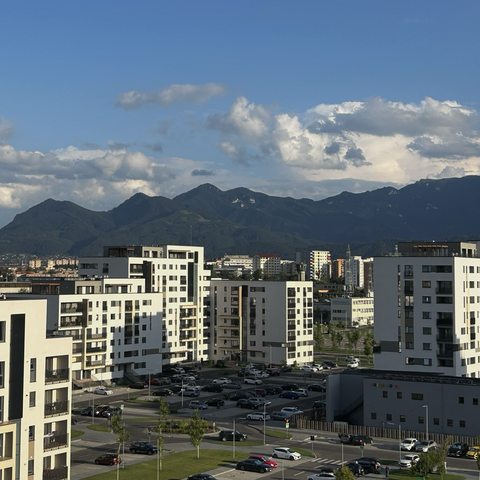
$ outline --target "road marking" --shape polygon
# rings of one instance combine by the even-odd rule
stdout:
[[[300,475],[304,473],[305,473],[305,471],[301,471],[293,475],[296,476]]]
[[[325,459],[320,458],[317,458],[309,460],[312,462],[320,462],[324,460],[327,460]]]

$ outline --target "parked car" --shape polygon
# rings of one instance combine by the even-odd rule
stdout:
[[[300,366],[300,370],[306,372],[316,372],[317,370],[317,368],[311,365],[302,365],[304,366]]]
[[[260,404],[256,402],[253,402],[254,399],[250,398],[243,398],[238,400],[236,406],[240,408],[258,409]]]
[[[163,379],[156,378],[152,378],[148,380],[147,379],[147,383],[151,386],[162,386],[165,384],[163,380]]]
[[[92,408],[91,406],[87,406],[80,411],[80,415],[85,416],[91,416],[92,414]]]
[[[351,355],[347,355],[345,358],[345,361],[349,362],[353,361],[360,362],[360,359],[357,357]]]
[[[300,388],[298,384],[294,383],[288,383],[281,386],[281,387],[283,391],[292,391],[296,390]]]
[[[351,439],[352,435],[345,433],[339,433],[338,436],[340,440],[341,443],[347,444],[351,443]]]
[[[363,467],[365,475],[369,473],[373,473],[378,474],[381,472],[381,464],[378,458],[374,457],[362,457],[356,460],[356,462],[360,464]]]
[[[307,390],[311,391],[326,392],[326,386],[325,386],[321,384],[312,384],[307,386]]]
[[[466,455],[466,458],[470,458],[475,459],[480,455],[480,446],[471,446],[468,451]]]
[[[292,370],[292,366],[290,365],[285,365],[280,368],[281,373],[282,372],[291,372]]]
[[[277,395],[281,393],[282,393],[282,389],[279,387],[267,386],[269,387],[265,387],[266,394],[269,395]]]
[[[247,392],[238,392],[232,393],[232,392],[228,394],[224,394],[224,398],[227,400],[237,401],[241,399],[247,399],[252,397],[252,395]]]
[[[119,407],[109,407],[101,412],[101,416],[107,418],[111,419],[110,418],[115,415],[121,415],[122,411],[123,410]]]
[[[232,382],[221,385],[224,387],[222,388],[233,389],[241,389],[242,387],[241,383],[235,381],[234,383],[232,380]]]
[[[223,390],[223,385],[221,384],[216,384],[212,383],[207,385],[202,388],[203,391],[208,392],[221,393]]]
[[[359,476],[364,475],[364,472],[365,473],[363,468],[359,463],[355,462],[350,462],[345,465],[345,466],[350,469],[350,470],[354,475],[358,477]]]
[[[276,462],[267,456],[259,455],[251,455],[250,454],[249,459],[253,459],[258,460],[268,465],[272,468],[276,468],[277,466],[277,462]]]
[[[347,364],[347,369],[358,369],[359,367],[359,362],[357,361],[352,361]]]
[[[307,397],[309,396],[308,391],[307,389],[303,389],[301,388],[294,391],[292,392],[295,393],[301,397]]]
[[[207,473],[203,473],[199,474],[196,474],[189,476],[187,480],[217,480],[216,477],[213,476]]]
[[[270,472],[273,468],[259,460],[253,459],[245,459],[245,460],[238,462],[236,466],[237,470],[247,471],[251,471],[261,473]]]
[[[205,410],[209,408],[209,407],[205,402],[198,400],[193,400],[189,402],[189,408],[192,409]]]
[[[115,454],[111,453],[107,453],[99,456],[94,461],[96,465],[106,465],[111,466],[116,465],[119,463],[118,456]]]
[[[220,440],[224,441],[231,440],[235,437],[235,441],[239,441],[241,442],[247,440],[247,435],[238,431],[228,430],[223,430],[219,432],[219,436]]]
[[[148,388],[148,384],[146,382],[140,381],[129,385],[128,388],[133,389],[141,389]]]
[[[313,402],[312,407],[313,409],[317,409],[326,408],[326,401],[318,400],[317,400]]]
[[[205,402],[208,406],[217,407],[221,407],[225,405],[225,401],[223,399],[217,398],[212,398],[205,401]]]
[[[299,414],[304,412],[303,411],[294,406],[292,407],[283,407],[281,410],[281,412],[289,416],[289,417],[295,414]]]
[[[461,457],[465,456],[469,449],[469,448],[468,444],[459,442],[456,442],[450,446],[447,452],[448,457],[449,456],[456,457]]]
[[[373,440],[372,437],[365,435],[356,435],[351,437],[350,442],[350,443],[354,445],[358,445],[373,444]]]
[[[184,390],[179,392],[178,395],[182,395],[186,397],[197,397],[199,396],[199,392],[198,389],[194,388],[187,388]]]
[[[183,390],[182,386],[180,385],[172,385],[168,388],[175,394],[177,394]]]
[[[417,463],[420,459],[419,455],[413,454],[407,454],[401,459],[399,463],[400,467],[403,467],[410,468]]]
[[[414,438],[406,438],[402,440],[400,446],[401,450],[407,451],[411,451],[414,450],[415,445],[418,443],[418,439]]]
[[[104,387],[96,387],[93,392],[94,394],[103,395],[112,395],[113,393],[113,391]]]
[[[135,454],[136,453],[141,453],[149,455],[152,455],[157,453],[157,447],[148,442],[132,442],[129,449],[131,453]]]
[[[263,412],[258,412],[256,413],[251,413],[246,416],[247,420],[250,420],[267,421],[271,419],[270,415],[267,413],[264,414]]]
[[[426,453],[430,450],[435,449],[437,445],[435,441],[431,440],[424,440],[426,441],[421,441],[416,444],[415,449],[416,452],[422,452]]]
[[[283,412],[277,411],[276,411],[270,414],[272,420],[283,420],[291,418],[289,417],[291,416]]]
[[[170,389],[160,389],[162,390],[157,390],[152,393],[153,396],[170,396],[174,394],[174,392]]]
[[[272,458],[280,458],[292,460],[298,460],[302,458],[300,454],[290,448],[286,447],[278,447],[273,450]]]
[[[320,472],[318,473],[307,476],[307,480],[327,480],[334,479],[336,478],[334,473],[326,472]]]
[[[96,406],[94,410],[94,415],[95,417],[99,417],[102,416],[102,412],[106,410],[111,406],[107,405],[98,405],[100,406]]]
[[[254,390],[254,392],[255,394],[261,396],[261,397],[265,397],[267,394],[265,389],[261,388],[258,388]]]
[[[278,369],[274,368],[267,368],[267,373],[271,376],[278,376],[280,375],[280,371]]]
[[[244,380],[244,384],[251,384],[256,385],[260,385],[264,382],[261,379],[257,378],[253,378],[245,377]]]
[[[298,399],[299,397],[299,395],[294,391],[284,391],[278,396],[281,398],[294,399]]]
[[[338,368],[338,364],[336,362],[332,361],[324,361],[322,365],[324,369],[327,369]]]
[[[215,379],[211,382],[214,384],[219,384],[221,385],[231,383],[231,380],[225,377],[221,377],[216,379]]]

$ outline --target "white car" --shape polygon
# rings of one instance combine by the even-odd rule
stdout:
[[[195,409],[204,410],[208,409],[209,407],[205,402],[198,400],[192,400],[189,404],[189,408],[191,409]]]
[[[247,384],[260,385],[263,383],[261,379],[253,378],[244,378],[244,384]]]
[[[257,413],[251,413],[246,416],[247,420],[250,420],[267,421],[271,418],[269,414],[265,414],[265,419],[263,412],[259,412]]]
[[[309,365],[303,365],[305,366],[301,366],[300,369],[302,371],[313,372],[317,371],[313,366]]]
[[[214,384],[226,384],[231,383],[231,380],[227,378],[223,377],[221,377],[216,379],[215,379],[211,382]]]
[[[182,380],[190,382],[190,381],[194,382],[196,381],[196,377],[191,375],[185,374],[186,375],[182,375]]]
[[[414,449],[415,445],[418,443],[418,439],[414,438],[404,438],[406,439],[402,440],[400,446],[402,451],[403,450],[410,451]]]
[[[113,391],[105,388],[106,387],[96,387],[93,392],[94,394],[105,395],[112,395],[113,393]]]
[[[436,442],[432,440],[425,440],[427,441],[422,441],[418,442],[415,446],[415,451],[417,452],[421,452],[425,453],[429,451],[430,450],[435,450],[437,446]]]
[[[300,454],[300,453],[297,452],[287,447],[278,447],[274,449],[272,456],[274,458],[282,458],[292,460],[298,460],[302,458]]]
[[[306,389],[301,388],[293,391],[298,394],[301,397],[308,397],[309,395],[308,390]]]
[[[359,365],[358,361],[351,361],[347,364],[347,368],[350,369],[356,369],[360,366]]]
[[[330,479],[334,479],[336,478],[334,473],[326,472],[321,472],[317,474],[308,475],[307,480],[311,480]]]
[[[420,459],[419,455],[413,454],[407,454],[401,459],[399,463],[400,467],[405,467],[410,468],[417,463]]]
[[[253,369],[248,369],[246,372],[247,375],[257,375],[261,374],[261,371],[257,369],[251,368]]]
[[[294,406],[292,407],[283,407],[281,410],[281,412],[289,416],[289,417],[295,414],[299,414],[304,412]]]

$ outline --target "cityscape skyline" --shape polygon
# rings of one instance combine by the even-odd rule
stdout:
[[[68,200],[95,211],[107,211],[138,192],[171,198],[208,181],[224,191],[241,185],[271,195],[321,199],[346,191],[361,192],[387,185],[402,186],[423,178],[445,178],[479,174],[480,141],[478,134],[478,65],[473,60],[480,45],[475,21],[480,7],[476,3],[424,2],[310,2],[301,5],[283,1],[228,3],[214,1],[200,4],[190,1],[174,4],[151,2],[83,2],[77,5],[51,1],[49,9],[30,0],[5,6],[4,17],[8,19],[0,33],[5,50],[0,96],[0,226],[4,226],[17,214],[46,199]]]

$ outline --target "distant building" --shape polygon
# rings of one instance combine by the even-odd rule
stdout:
[[[281,270],[281,260],[279,255],[273,254],[256,254],[253,258],[253,271],[261,270],[265,275],[274,276],[279,274]]]
[[[373,259],[365,259],[363,263],[364,277],[363,286],[363,292],[369,296],[374,293],[374,264]]]
[[[312,282],[306,281],[247,281],[212,279],[211,285],[212,303],[216,307],[212,312],[213,329],[211,340],[211,358],[215,360],[234,360],[242,362],[259,362],[279,365],[284,362],[291,364],[295,362],[302,364],[313,363],[313,293]]]
[[[330,269],[331,259],[329,251],[316,251],[312,250],[309,255],[309,261],[307,267],[307,278],[310,280],[321,281],[327,281],[330,277]]]
[[[331,276],[332,280],[336,280],[341,278],[345,279],[345,260],[343,259],[336,259],[331,262]]]
[[[353,327],[373,325],[374,321],[374,300],[372,297],[368,298],[352,297],[336,297],[330,299],[331,309],[331,322],[337,324],[341,322],[348,327]]]
[[[46,335],[46,300],[0,300],[0,478],[5,480],[39,478],[46,480],[61,480],[70,478],[71,398],[71,362],[72,338]]]

